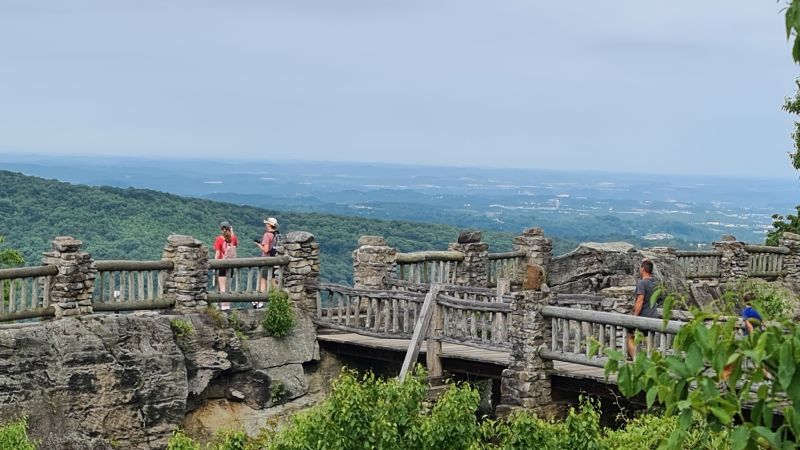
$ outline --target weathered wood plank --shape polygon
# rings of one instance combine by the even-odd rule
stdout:
[[[399,377],[400,381],[404,381],[405,377],[411,368],[411,366],[417,359],[423,338],[427,334],[435,303],[435,299],[438,294],[439,285],[433,284],[423,303],[419,318],[416,323],[412,339],[402,365]]]

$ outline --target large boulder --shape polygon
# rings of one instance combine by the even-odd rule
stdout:
[[[687,293],[684,273],[673,254],[666,252],[638,250],[631,244],[623,242],[601,243],[582,243],[572,252],[552,259],[548,270],[548,284],[553,291],[560,293],[587,293],[596,294],[608,288],[623,288],[630,285],[632,299],[632,290],[638,276],[638,270],[643,259],[647,258],[654,263],[654,277],[664,283],[670,292]]]

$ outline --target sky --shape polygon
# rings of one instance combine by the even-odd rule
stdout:
[[[0,153],[40,153],[240,159],[291,159],[662,173],[798,177],[788,161],[792,118],[780,110],[785,97],[794,93],[798,67],[792,62],[778,2],[766,0],[707,0],[577,2],[520,0],[233,0],[224,2],[201,0],[0,0]]]

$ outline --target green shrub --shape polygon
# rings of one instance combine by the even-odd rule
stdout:
[[[170,324],[171,328],[176,338],[182,338],[187,337],[195,331],[191,323],[185,320],[181,319],[171,319]]]
[[[720,300],[720,310],[725,314],[738,315],[741,308],[748,303],[761,313],[765,320],[779,320],[791,313],[792,308],[789,300],[793,295],[784,288],[759,279],[743,279],[735,283],[729,284]]]
[[[230,431],[218,433],[213,442],[208,447],[209,450],[248,450],[252,448],[249,444],[249,439],[246,433],[240,429],[236,431]]]
[[[287,335],[294,326],[296,321],[290,300],[288,294],[284,291],[276,291],[270,292],[268,306],[263,321],[264,329],[272,335],[276,337],[283,337]]]
[[[0,449],[29,450],[36,450],[37,444],[27,436],[27,421],[24,417],[8,423],[0,427]]]
[[[168,441],[167,446],[167,450],[201,450],[200,444],[196,442],[192,439],[184,434],[183,430],[178,430],[173,433],[173,435]]]

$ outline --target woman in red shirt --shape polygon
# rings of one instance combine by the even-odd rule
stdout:
[[[215,254],[215,259],[228,259],[236,257],[236,249],[238,245],[238,240],[235,234],[233,233],[231,224],[226,221],[220,222],[221,235],[217,236],[214,244]],[[218,285],[220,293],[227,292],[227,269],[218,269]],[[230,303],[220,303],[220,309],[225,310],[230,309]]]

